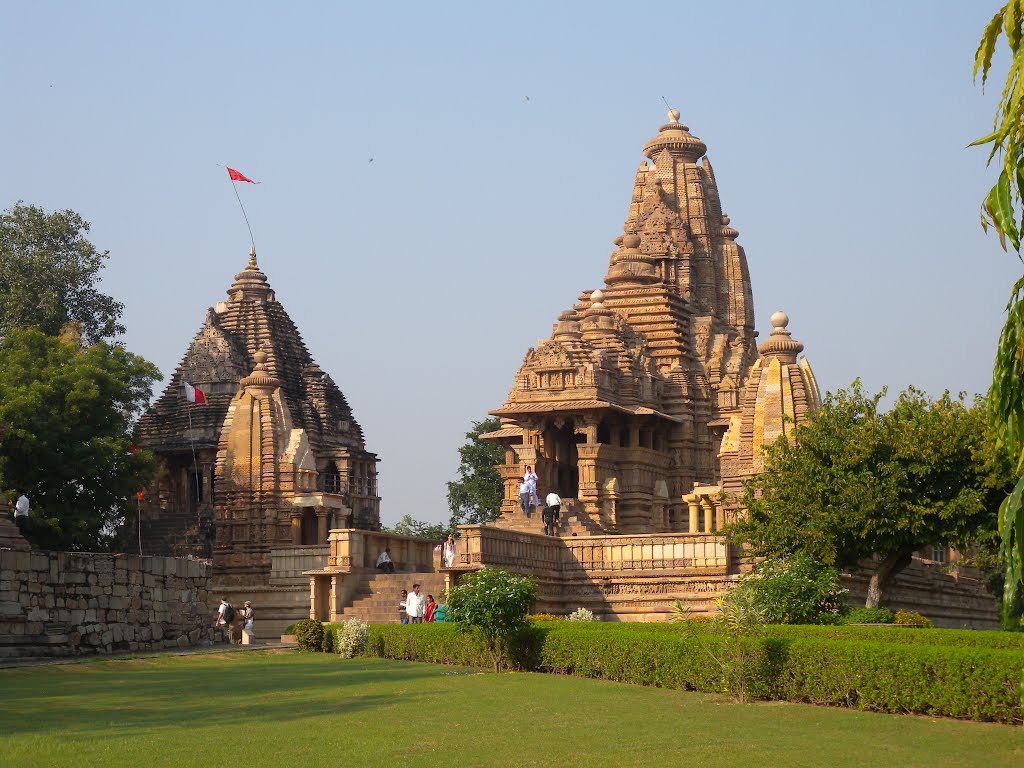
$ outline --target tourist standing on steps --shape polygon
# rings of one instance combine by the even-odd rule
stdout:
[[[426,605],[426,597],[420,591],[420,586],[418,583],[413,585],[413,591],[407,595],[407,605],[406,610],[411,624],[418,624],[423,622]]]
[[[375,567],[385,573],[392,574],[394,573],[394,565],[389,553],[389,548],[387,546],[378,556]]]
[[[531,486],[524,480],[519,487],[519,498],[522,511],[525,516],[529,517],[531,506],[531,501],[532,493]]]
[[[251,605],[251,601],[244,601],[244,606],[241,612],[242,624],[242,635],[241,640],[243,645],[253,644],[255,640],[253,628],[254,614]]]
[[[530,465],[527,465],[524,472],[523,481],[530,486],[531,500],[531,505],[539,505],[539,498],[537,490],[538,477]]]
[[[14,521],[16,524],[19,532],[24,538],[25,532],[25,528],[27,523],[30,503],[28,498],[22,488],[16,488],[15,493],[16,501],[8,501],[8,505],[14,515]]]
[[[407,612],[408,594],[404,588],[401,592],[399,607],[400,624],[404,625],[410,623]]]
[[[215,628],[222,629],[226,632],[227,638],[229,644],[234,644],[234,633],[235,613],[234,609],[228,601],[226,596],[222,596],[221,601],[214,624]]]
[[[560,508],[562,501],[558,494],[552,491],[546,496],[546,507],[544,512],[545,530],[545,535],[554,536],[560,517]]]
[[[449,568],[453,567],[455,559],[455,541],[453,535],[449,534],[446,541],[444,542],[442,550],[442,561],[445,567]]]

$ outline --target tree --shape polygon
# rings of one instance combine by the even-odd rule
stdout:
[[[744,501],[748,514],[730,527],[737,539],[750,544],[754,555],[781,558],[799,551],[826,565],[848,567],[873,554],[881,559],[869,585],[866,607],[877,607],[893,577],[910,564],[912,553],[928,545],[947,545],[966,549],[979,533],[995,526],[996,510],[1006,487],[1007,474],[998,470],[991,430],[986,430],[984,403],[969,404],[946,393],[935,402],[913,387],[902,393],[891,410],[883,414],[878,407],[885,391],[869,397],[857,379],[849,389],[827,395],[820,409],[792,431],[793,443],[782,438],[766,449],[766,471],[745,484]]]
[[[69,323],[77,324],[85,341],[92,343],[123,333],[125,329],[119,322],[124,306],[98,290],[99,272],[109,252],[101,252],[85,237],[91,225],[73,210],[49,212],[39,207],[19,202],[11,209],[0,214],[0,339],[16,328],[34,328],[54,337]]]
[[[515,575],[498,568],[486,567],[476,572],[462,576],[461,583],[448,590],[447,603],[450,618],[462,629],[480,633],[492,658],[495,673],[500,671],[502,654],[511,650],[511,643],[514,637],[525,629],[529,622],[525,618],[537,598],[533,578]]]
[[[448,482],[448,502],[452,515],[450,525],[452,529],[461,524],[479,524],[492,522],[498,519],[503,498],[503,483],[497,467],[504,462],[503,449],[500,445],[479,440],[482,434],[500,429],[499,418],[489,418],[482,421],[473,421],[473,428],[465,434],[467,442],[459,449],[460,461],[458,480]]]
[[[986,27],[975,55],[974,76],[980,71],[984,89],[999,40],[1003,36],[1010,51],[1010,64],[1004,88],[997,106],[992,132],[971,145],[990,145],[989,163],[998,156],[1002,164],[999,177],[983,201],[981,221],[983,227],[993,226],[1005,251],[1008,241],[1021,259],[1021,235],[1024,227],[1024,88],[1024,0],[1011,0],[996,13]],[[990,418],[997,431],[999,446],[1013,462],[1016,483],[998,511],[1001,555],[1006,567],[1003,597],[1003,618],[1006,623],[1019,600],[1019,590],[1024,578],[1024,277],[1013,285],[1007,309],[1008,317],[999,337],[990,394]]]
[[[32,502],[27,536],[36,547],[57,550],[103,550],[114,546],[118,524],[134,509],[135,493],[149,481],[155,464],[149,451],[132,451],[132,429],[136,416],[145,408],[151,396],[152,384],[161,378],[157,367],[120,347],[102,342],[83,348],[76,338],[56,338],[31,329],[10,331],[0,342],[0,422],[7,427],[0,436],[0,484],[25,488]]]
[[[429,523],[414,519],[410,514],[406,514],[392,528],[384,528],[384,532],[405,536],[410,536],[439,541],[446,539],[451,529],[443,523]]]

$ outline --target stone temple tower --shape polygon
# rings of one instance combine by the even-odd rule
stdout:
[[[723,206],[704,142],[692,135],[673,108],[668,121],[642,149],[646,158],[637,171],[622,235],[615,238],[603,289],[583,292],[575,306],[560,315],[551,336],[526,353],[505,405],[491,412],[502,419],[502,429],[484,436],[505,446],[505,462],[499,468],[506,484],[500,526],[528,529],[540,526],[518,514],[517,486],[526,464],[535,467],[541,492],[556,491],[564,500],[562,533],[711,532],[723,523],[721,490],[738,487],[738,478],[749,475],[767,436],[782,432],[785,419],[800,418],[819,397],[808,365],[794,363],[801,345],[774,337],[757,351],[752,292],[745,252]],[[777,393],[770,381],[777,362],[800,383]],[[760,426],[743,433],[747,411],[761,414]],[[774,397],[785,402],[778,408],[757,406]]]
[[[154,451],[158,461],[158,479],[143,493],[141,531],[143,553],[213,557],[215,582],[220,588],[265,583],[271,570],[271,550],[282,547],[326,546],[329,528],[353,527],[380,530],[380,499],[376,491],[377,457],[366,449],[363,434],[344,395],[328,374],[319,369],[258,265],[254,250],[228,290],[228,299],[211,308],[162,395],[139,421],[140,446]],[[206,393],[206,404],[187,403],[182,389],[186,381]]]

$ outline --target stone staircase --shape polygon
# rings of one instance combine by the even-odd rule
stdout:
[[[582,505],[577,509],[576,500],[568,499],[563,501],[560,511],[559,523],[556,529],[556,535],[560,537],[599,535],[606,533],[591,518],[582,511]],[[544,530],[541,507],[535,507],[528,518],[518,507],[511,513],[504,514],[493,524],[504,529],[537,534],[543,534]]]
[[[380,624],[399,624],[399,609],[400,593],[403,588],[410,591],[414,583],[419,583],[423,594],[431,594],[440,602],[442,593],[445,587],[445,578],[443,574],[433,573],[398,572],[393,574],[370,574],[362,578],[351,603],[343,610],[340,621],[344,621],[351,617],[356,616],[369,623]]]

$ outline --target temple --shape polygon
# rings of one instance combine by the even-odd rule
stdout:
[[[820,399],[807,359],[796,360],[803,346],[790,337],[785,313],[772,315],[773,333],[767,342],[756,348],[751,284],[744,250],[726,214],[704,143],[679,122],[679,112],[671,109],[668,123],[645,145],[622,234],[616,238],[602,289],[584,291],[576,305],[559,316],[550,338],[526,352],[505,405],[491,413],[501,418],[503,428],[482,437],[502,443],[506,459],[500,470],[506,486],[499,526],[539,530],[539,520],[527,521],[518,506],[518,487],[525,465],[534,466],[542,493],[554,490],[563,498],[562,534],[714,532],[724,524],[742,480],[760,470],[761,448],[792,428]]]
[[[296,328],[258,266],[254,250],[227,292],[227,299],[208,310],[204,321],[163,393],[138,422],[139,446],[153,452],[159,466],[154,484],[142,493],[138,537],[142,554],[213,558],[215,590],[238,594],[284,610],[308,603],[308,583],[300,571],[326,561],[328,531],[333,528],[380,529],[380,499],[377,493],[377,456],[366,450],[362,431],[338,385],[313,360]],[[205,397],[204,404],[187,401],[184,383],[196,386]],[[268,588],[282,593],[268,598]]]

